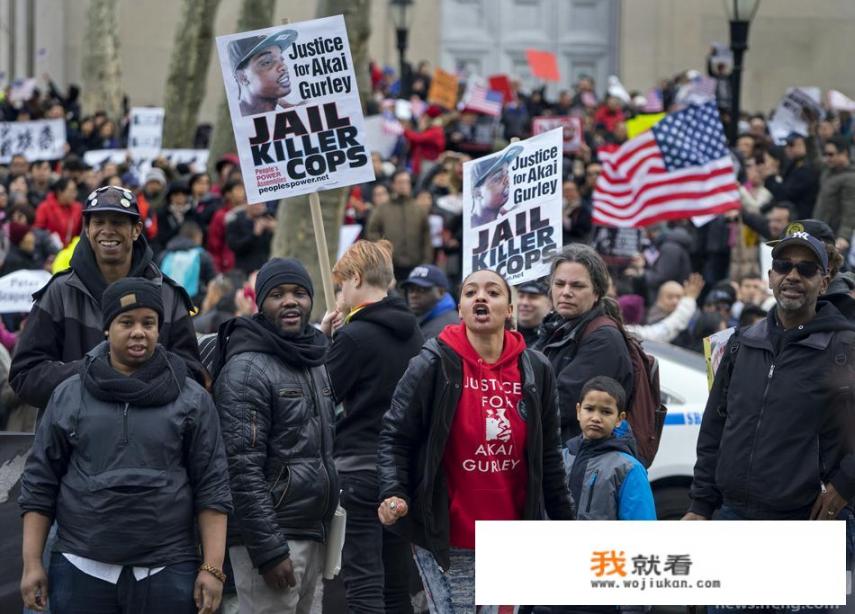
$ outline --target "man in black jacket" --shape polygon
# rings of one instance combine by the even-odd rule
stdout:
[[[227,453],[235,510],[229,533],[230,554],[241,612],[309,612],[324,567],[325,541],[338,499],[338,481],[332,455],[335,406],[324,364],[328,343],[325,335],[307,323],[312,312],[313,284],[306,269],[295,259],[274,259],[266,263],[256,278],[256,300],[260,312],[249,318],[237,318],[225,323],[219,331],[215,392]]]
[[[259,269],[269,259],[271,242],[276,225],[276,220],[268,209],[266,203],[256,203],[247,205],[245,210],[237,213],[236,217],[226,225],[226,242],[235,255],[235,266],[247,275]]]
[[[813,212],[819,189],[819,172],[812,162],[807,150],[808,145],[807,138],[794,132],[788,136],[786,142],[785,154],[787,161],[782,170],[781,174],[767,177],[764,183],[766,188],[770,191],[776,201],[789,201],[795,205],[797,217],[802,218],[813,218]]]
[[[358,241],[348,249],[333,269],[333,277],[342,287],[342,303],[347,311],[344,315],[345,324],[336,332],[326,361],[336,400],[343,404],[344,411],[336,423],[335,462],[342,481],[342,505],[347,511],[346,539],[342,557],[342,575],[345,585],[349,612],[371,614],[385,611],[405,614],[412,611],[409,595],[409,571],[413,565],[409,544],[381,526],[376,510],[380,495],[377,474],[378,441],[384,414],[389,410],[393,393],[411,358],[418,354],[424,339],[415,317],[401,298],[387,296],[387,288],[392,282],[392,266],[391,243],[382,240],[377,242]],[[334,314],[326,314],[324,326],[328,332]]]
[[[189,313],[193,307],[185,291],[162,273],[153,261],[153,254],[142,234],[143,227],[135,197],[129,190],[110,186],[91,192],[84,209],[84,229],[68,270],[58,273],[34,296],[36,300],[18,343],[10,371],[10,383],[22,400],[41,409],[45,408],[50,395],[60,383],[78,371],[87,352],[103,341],[101,297],[108,284],[125,277],[141,277],[154,281],[161,289],[164,307],[159,340],[163,346],[184,359],[193,378],[203,384],[206,375],[199,358],[195,334]]]
[[[828,257],[822,242],[805,232],[796,232],[779,241],[774,248],[770,284],[778,304],[765,319],[739,332],[732,338],[718,372],[705,410],[698,443],[690,510],[683,519],[709,519],[717,509],[723,519],[800,519],[831,520],[839,517],[855,494],[855,455],[849,445],[852,425],[847,415],[852,412],[851,381],[853,376],[852,349],[855,338],[855,325],[845,319],[834,305],[819,297],[828,285]]]

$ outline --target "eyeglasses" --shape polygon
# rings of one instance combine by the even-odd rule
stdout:
[[[824,151],[823,154],[826,157],[830,157],[835,155],[836,153],[836,151]]]
[[[801,277],[809,278],[813,277],[822,270],[818,263],[807,261],[794,262],[787,260],[777,259],[773,259],[772,264],[772,269],[777,273],[783,275],[787,275],[795,268]]]

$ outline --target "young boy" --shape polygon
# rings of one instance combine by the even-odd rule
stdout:
[[[582,433],[565,443],[564,456],[571,496],[575,505],[578,520],[656,520],[656,515],[653,497],[645,469],[635,455],[635,442],[626,418],[626,395],[622,386],[610,377],[598,376],[589,380],[582,389],[581,402],[577,404],[577,416]]]

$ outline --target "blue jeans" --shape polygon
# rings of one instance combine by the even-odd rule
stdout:
[[[421,576],[431,614],[470,614],[475,612],[475,550],[451,548],[449,569],[443,573],[433,556],[428,550],[414,545],[414,555],[417,567]]]
[[[170,565],[161,571],[140,581],[136,581],[131,567],[125,567],[115,585],[89,575],[79,570],[60,553],[56,552],[52,554],[48,575],[49,585],[48,596],[52,614],[158,614],[168,612],[172,614],[194,614],[198,611],[194,602],[193,593],[198,563],[190,561]]]
[[[771,606],[762,609],[754,608],[739,609],[739,606],[722,607],[718,606],[708,606],[706,614],[828,614],[832,614],[836,611],[833,608],[794,606]],[[847,507],[845,511],[847,524],[846,535],[846,555],[847,569],[851,569],[853,546],[855,542],[855,517]],[[732,520],[749,520],[737,509],[727,506],[722,506],[714,519],[727,521]]]

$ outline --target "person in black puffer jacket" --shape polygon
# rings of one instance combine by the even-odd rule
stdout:
[[[336,264],[333,270],[334,280],[342,286],[341,301],[346,312],[343,325],[335,334],[326,362],[336,399],[343,404],[344,411],[336,423],[335,461],[342,483],[342,505],[347,511],[346,540],[342,557],[342,571],[349,612],[374,614],[385,611],[405,614],[413,611],[409,596],[409,572],[413,565],[409,544],[381,526],[375,508],[379,499],[377,472],[377,450],[383,415],[389,410],[393,393],[411,358],[419,352],[424,340],[416,319],[402,299],[386,295],[393,278],[391,243],[383,240],[377,242],[357,241]],[[322,328],[329,333],[341,314],[333,312],[325,316]]]
[[[94,603],[111,603],[125,611],[191,613],[217,610],[225,578],[222,571],[227,515],[231,510],[226,458],[215,407],[208,393],[190,377],[184,360],[157,343],[164,307],[160,284],[131,276],[106,287],[101,302],[107,340],[87,353],[80,373],[65,380],[52,393],[23,474],[19,502],[24,514],[22,598],[26,606],[43,608],[48,599],[54,612],[90,612]],[[41,559],[52,518],[57,520],[58,536],[46,575]],[[196,524],[201,538],[203,566],[198,565]]]
[[[325,335],[307,323],[312,311],[313,285],[307,271],[298,260],[277,258],[266,263],[258,273],[255,288],[259,314],[233,319],[220,326],[217,343],[215,397],[222,424],[235,507],[229,531],[229,550],[241,611],[309,611],[323,568],[327,532],[338,501],[338,480],[333,461],[334,402],[324,363],[328,345]]]
[[[618,380],[631,399],[633,390],[633,368],[622,328],[619,308],[606,294],[609,283],[608,269],[602,259],[591,247],[580,244],[570,244],[552,262],[549,287],[554,310],[542,324],[540,336],[533,348],[544,353],[551,363],[557,377],[562,440],[566,441],[579,434],[580,430],[575,411],[583,385],[593,377],[603,375]],[[588,327],[596,318],[608,317],[614,320],[616,326],[597,326],[588,331]]]

